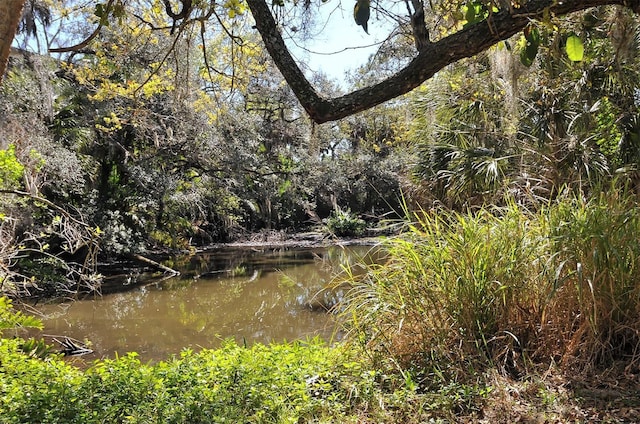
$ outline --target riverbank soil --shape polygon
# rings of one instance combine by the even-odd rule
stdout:
[[[475,416],[467,416],[467,422],[492,423],[640,423],[640,385],[636,374],[627,374],[622,365],[605,372],[571,376],[557,369],[550,369],[540,375],[528,375],[518,381],[493,373],[489,378],[492,389],[482,407]]]

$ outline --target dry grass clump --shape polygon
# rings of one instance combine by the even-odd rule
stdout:
[[[484,369],[496,368],[503,375],[519,378],[529,374],[531,367],[554,363],[574,372],[605,368],[622,359],[630,370],[637,368],[640,357],[640,244],[640,212],[632,198],[614,193],[590,200],[564,199],[537,212],[528,212],[513,204],[503,209],[484,209],[472,214],[423,212],[418,214],[409,234],[387,240],[389,260],[381,265],[371,265],[366,273],[351,277],[353,288],[347,297],[344,315],[353,341],[359,342],[373,359],[413,373],[422,387],[467,378]]]
[[[619,360],[627,362],[629,367],[637,368],[640,357],[640,256],[640,217],[637,205],[629,197],[603,196],[591,202],[576,201],[560,203],[548,213],[548,217],[553,254],[557,256],[555,263],[556,275],[551,285],[542,324],[545,331],[550,334],[544,338],[555,337],[564,341],[560,344],[563,363],[585,368],[596,366],[608,366]]]

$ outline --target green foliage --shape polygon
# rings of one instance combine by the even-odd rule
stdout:
[[[524,66],[529,67],[533,64],[539,50],[541,40],[540,33],[538,29],[535,25],[528,25],[523,32],[525,34],[521,40],[520,61]]]
[[[109,252],[117,254],[126,254],[132,252],[141,252],[145,250],[145,244],[142,235],[140,234],[141,222],[142,217],[132,213],[122,213],[118,210],[113,211],[106,211],[102,214],[100,226],[102,232],[101,241],[101,245]]]
[[[484,84],[484,89],[479,91],[476,78],[489,78],[487,70],[478,75],[485,67],[453,69],[451,75],[441,80],[437,77],[433,82],[433,89],[417,93],[415,99],[416,114],[422,118],[414,123],[413,134],[418,144],[418,162],[414,169],[414,175],[419,178],[431,196],[450,207],[459,208],[470,207],[478,203],[500,201],[500,191],[507,186],[508,178],[514,168],[514,115],[508,103],[514,99],[504,100],[504,88],[499,84]],[[507,51],[496,51],[495,56],[508,61],[514,60]]]
[[[617,125],[617,119],[619,112],[609,99],[608,97],[604,97],[591,108],[595,111],[595,118],[597,125],[597,135],[596,142],[602,152],[607,158],[612,165],[620,165],[619,146],[622,134]]]
[[[22,184],[22,180],[24,169],[24,165],[20,163],[15,155],[15,145],[11,144],[6,150],[0,150],[0,189],[18,189]]]
[[[518,334],[513,318],[520,312],[515,306],[517,297],[533,287],[526,287],[527,277],[533,272],[542,239],[537,237],[528,238],[529,224],[527,216],[514,207],[497,217],[485,209],[471,215],[443,212],[418,214],[416,223],[406,237],[390,239],[388,243],[390,261],[381,267],[373,267],[363,278],[359,277],[347,306],[352,309],[347,315],[354,318],[351,323],[376,356],[383,352],[391,352],[391,358],[405,366],[425,367],[425,373],[435,372],[436,385],[456,376],[459,367],[478,361],[492,360],[505,346],[495,346],[497,341],[509,345],[505,331]],[[537,289],[527,293],[527,297],[535,298]],[[383,354],[379,360],[389,360]]]
[[[247,349],[228,341],[220,350],[184,351],[179,358],[153,365],[142,364],[134,354],[111,360],[98,361],[89,369],[83,372],[55,358],[45,361],[27,357],[20,352],[17,341],[5,341],[0,347],[3,360],[0,366],[0,408],[4,423],[36,422],[59,423],[143,422],[179,423],[241,422],[262,423],[333,422],[352,422],[359,412],[374,405],[381,392],[376,382],[377,373],[368,370],[350,351],[340,348],[330,348],[317,341],[267,346],[257,345]]]
[[[189,240],[193,235],[193,226],[191,222],[184,218],[180,217],[163,225],[163,230],[157,229],[150,231],[149,235],[152,240],[159,245],[177,249],[188,249],[189,245]]]
[[[577,193],[590,193],[623,172],[632,181],[635,177],[631,171],[637,168],[637,127],[633,123],[638,121],[637,97],[631,87],[637,87],[640,74],[637,70],[638,26],[631,15],[617,9],[599,8],[585,12],[583,28],[572,34],[566,22],[560,21],[553,26],[531,23],[519,38],[509,40],[475,59],[449,68],[441,80],[437,75],[414,95],[411,136],[418,144],[419,159],[414,175],[421,180],[421,191],[415,191],[449,207],[461,210],[478,205],[501,203],[506,192],[516,196],[519,203],[538,206],[556,197],[563,187],[569,187]],[[529,68],[525,72],[518,62],[518,56]],[[612,37],[605,36],[608,30],[618,35]],[[515,41],[516,49],[510,50]]]
[[[212,37],[208,30],[201,45],[180,46],[185,40],[162,31],[151,31],[138,17],[159,28],[175,25],[161,1],[133,14],[130,6],[120,0],[102,1],[70,9],[64,1],[51,6],[53,16],[103,25],[93,44],[95,55],[73,55],[67,62],[50,62],[52,72],[40,75],[27,59],[16,66],[3,85],[0,106],[1,118],[22,124],[21,131],[0,132],[11,144],[14,134],[26,134],[24,145],[15,144],[18,156],[25,166],[25,181],[31,191],[102,229],[99,254],[107,262],[119,256],[155,248],[187,248],[231,239],[243,233],[265,229],[304,231],[328,215],[333,205],[332,196],[355,212],[381,215],[389,211],[399,185],[398,171],[402,162],[391,155],[402,126],[403,112],[386,113],[387,108],[367,118],[317,130],[301,118],[303,111],[254,35],[241,24],[231,32],[244,39],[241,47],[223,35]],[[247,6],[235,0],[221,3],[191,2],[188,16],[228,15],[235,26]],[[34,251],[39,243],[56,249],[55,240],[42,239],[47,219],[33,222]],[[44,266],[41,272],[27,275],[52,281],[56,273],[62,281],[66,273]],[[32,270],[45,262],[31,252],[19,264]],[[41,157],[25,157],[29,144],[36,146]],[[16,216],[34,216],[24,207],[15,207]],[[196,86],[206,88],[197,93],[187,88]],[[202,48],[203,55],[193,53],[193,49]],[[179,2],[171,6],[179,13]],[[44,117],[42,105],[48,106]]]
[[[462,12],[466,21],[465,26],[472,25],[485,20],[489,15],[489,11],[485,2],[481,1],[467,1],[463,7]]]
[[[634,235],[640,228],[637,200],[624,193],[615,192],[611,194],[602,194],[590,200],[580,198],[560,203],[549,211],[548,218],[549,235],[555,256],[548,259],[554,264],[555,276],[549,287],[549,302],[545,305],[544,318],[552,331],[567,341],[565,356],[569,362],[577,361],[581,366],[607,365],[618,359],[635,360],[637,353],[636,348],[640,343],[639,337],[640,285],[637,278],[637,270],[640,263],[640,247]]]
[[[567,39],[565,49],[568,57],[571,61],[575,62],[579,62],[583,60],[584,56],[584,46],[581,38],[574,34],[571,34]]]
[[[339,208],[333,211],[329,217],[325,220],[325,224],[329,232],[339,237],[353,237],[362,235],[366,229],[366,222],[360,218],[349,209],[343,210]]]
[[[20,349],[28,356],[36,358],[45,359],[50,357],[56,354],[52,345],[48,344],[42,339],[29,338],[31,339],[24,340],[22,344],[20,345]]]
[[[3,339],[0,345],[0,356],[4,358],[0,367],[2,371],[0,378],[0,412],[3,422],[12,423],[46,422],[51,423],[79,423],[83,422],[81,410],[82,406],[81,400],[84,394],[79,391],[82,380],[82,372],[59,359],[53,358],[45,360],[29,356],[22,352],[20,339]]]
[[[19,328],[20,327],[42,328],[42,322],[31,316],[23,314],[22,312],[14,310],[11,299],[4,296],[0,296],[0,335],[2,334],[3,330]]]

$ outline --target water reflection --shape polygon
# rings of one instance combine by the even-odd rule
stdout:
[[[65,304],[50,304],[38,308],[44,315],[45,333],[90,341],[96,357],[110,357],[130,351],[138,351],[143,361],[162,359],[178,353],[184,348],[217,347],[223,339],[233,337],[240,343],[266,343],[320,336],[330,341],[340,337],[334,333],[333,317],[321,309],[327,303],[334,303],[340,292],[324,292],[323,289],[344,266],[375,260],[376,255],[368,246],[334,247],[318,249],[264,250],[227,250],[207,253],[187,258],[176,258],[171,265],[181,270],[182,276],[121,293]]]

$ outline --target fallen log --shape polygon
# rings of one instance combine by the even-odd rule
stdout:
[[[93,353],[93,350],[88,348],[82,343],[78,341],[65,336],[61,339],[59,339],[54,337],[53,340],[54,341],[61,345],[62,349],[59,351],[65,356],[79,356],[87,354]]]
[[[168,273],[175,276],[180,275],[180,272],[164,265],[160,263],[145,257],[138,254],[129,254],[130,258],[139,262],[145,263],[163,271],[163,272]]]

